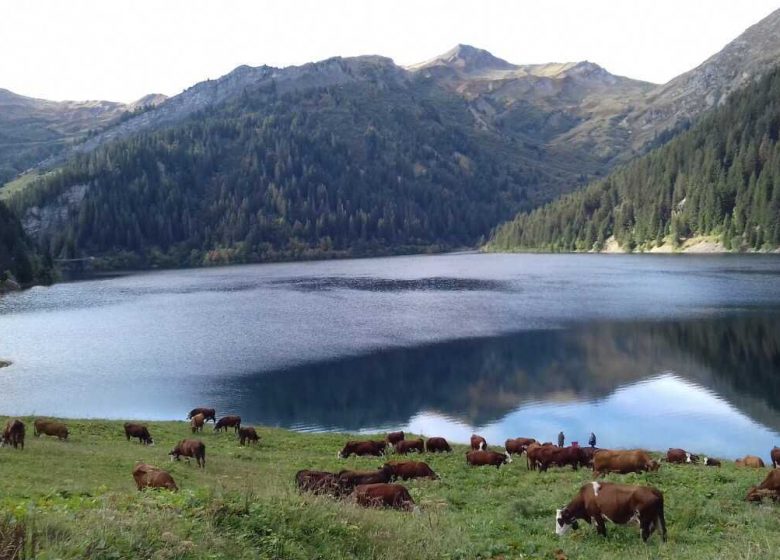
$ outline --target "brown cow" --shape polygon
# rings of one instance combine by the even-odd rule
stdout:
[[[227,432],[228,427],[233,427],[235,432],[237,433],[241,425],[241,417],[236,415],[229,415],[221,418],[216,422],[214,427],[214,431],[217,432],[223,429]]]
[[[131,437],[138,438],[140,443],[147,445],[154,445],[154,442],[146,426],[141,424],[133,423],[124,423],[124,430],[127,440],[129,441]]]
[[[772,462],[773,468],[777,468],[780,464],[780,448],[774,446],[770,453],[770,455]]]
[[[533,443],[536,443],[536,440],[532,438],[527,438],[519,437],[517,438],[510,438],[505,441],[505,449],[511,454],[521,454],[526,451],[527,447]]]
[[[202,413],[206,422],[210,420],[213,422],[216,422],[216,412],[214,408],[197,407],[191,410],[188,415],[186,419],[191,419],[195,416]]]
[[[391,469],[383,467],[373,471],[359,471],[343,470],[338,473],[338,480],[340,484],[344,489],[349,490],[353,489],[357,485],[381,483],[386,483],[391,481]]]
[[[351,455],[362,456],[370,455],[375,456],[381,456],[385,453],[386,445],[386,441],[377,441],[373,440],[359,441],[352,440],[347,442],[342,450],[337,455],[338,458],[347,458]]]
[[[759,486],[753,486],[749,491],[746,498],[747,501],[759,501],[764,497],[769,497],[776,501],[780,498],[780,470],[772,469]]]
[[[484,437],[474,434],[470,438],[470,446],[472,450],[487,450],[487,443]]]
[[[56,421],[40,419],[36,419],[34,422],[34,434],[37,438],[42,434],[56,437],[60,440],[67,440],[69,433],[67,426],[64,423]]]
[[[549,442],[540,445],[537,441],[528,445],[526,449],[527,468],[530,470],[536,470],[538,466],[538,458],[542,453],[541,449],[546,448],[553,447],[553,444]]]
[[[416,451],[422,454],[425,450],[424,440],[420,438],[416,440],[404,440],[400,441],[395,444],[395,449],[396,453],[404,455],[412,451]]]
[[[133,468],[132,474],[139,492],[145,488],[165,488],[174,491],[179,491],[173,478],[168,472],[151,465],[140,463]]]
[[[498,469],[503,464],[507,464],[512,462],[512,457],[508,452],[502,453],[484,450],[474,450],[466,453],[466,460],[469,465],[476,466],[494,466]]]
[[[204,423],[205,421],[205,417],[203,413],[199,413],[191,418],[191,429],[193,434],[198,431],[202,432]]]
[[[0,440],[0,448],[6,445],[13,446],[16,450],[19,446],[23,451],[24,447],[25,431],[25,426],[23,422],[17,419],[9,419],[6,424],[4,431]]]
[[[577,529],[577,519],[581,519],[589,523],[595,521],[598,535],[606,536],[605,520],[609,520],[616,524],[625,524],[633,520],[639,521],[642,540],[646,542],[649,537],[656,529],[660,529],[662,541],[666,541],[666,531],[662,493],[654,487],[631,485],[593,481],[582,486],[577,494],[565,508],[556,511],[556,535],[562,535],[570,528]]]
[[[306,491],[316,494],[330,495],[337,497],[343,495],[344,489],[339,480],[337,474],[329,472],[321,471],[301,470],[296,473],[295,478],[296,485],[300,492]]]
[[[404,440],[405,435],[403,431],[398,431],[396,432],[391,432],[386,435],[386,442],[393,446],[400,441]]]
[[[679,448],[670,448],[667,452],[667,462],[671,463],[680,464],[688,463],[689,464],[693,463],[697,463],[699,459],[698,456]]]
[[[583,449],[577,446],[562,447],[552,446],[542,446],[535,451],[534,456],[534,460],[540,472],[544,472],[551,466],[556,466],[560,467],[571,466],[575,471],[580,466],[584,466],[589,462],[583,451]]]
[[[393,480],[399,478],[406,480],[416,478],[430,478],[435,480],[439,478],[426,462],[407,461],[391,461],[382,466],[389,471]]]
[[[430,453],[439,452],[451,452],[452,450],[446,439],[442,437],[430,437],[426,442],[426,451]]]
[[[635,472],[654,471],[658,470],[659,466],[658,462],[652,459],[647,452],[640,450],[620,451],[602,450],[594,454],[593,465],[593,472],[596,477],[612,472],[623,474]]]
[[[243,427],[239,428],[238,432],[239,442],[243,447],[247,441],[250,443],[257,443],[261,437],[257,433],[254,427],[249,427]]]
[[[410,511],[417,510],[414,501],[406,488],[399,484],[376,483],[378,484],[372,484],[358,485],[354,490],[352,497],[359,505],[366,507],[390,507]]]
[[[595,453],[601,450],[600,448],[592,447],[581,447],[581,457],[584,461],[581,466],[593,467],[593,461]]]
[[[738,467],[761,468],[766,467],[763,461],[760,457],[748,455],[741,459],[737,459],[734,464]]]
[[[171,456],[171,460],[180,460],[180,456],[195,458],[197,465],[202,468],[205,468],[205,445],[199,440],[188,439],[179,441],[174,448],[169,454]]]

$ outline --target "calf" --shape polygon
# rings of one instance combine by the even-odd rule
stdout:
[[[487,443],[484,437],[479,435],[473,434],[470,438],[470,446],[472,450],[487,450]]]
[[[391,432],[386,435],[386,442],[393,446],[400,441],[404,440],[405,435],[403,431],[398,431],[396,432]]]
[[[11,446],[15,449],[19,448],[24,449],[25,430],[25,426],[23,422],[17,419],[9,419],[6,424],[4,431],[0,440],[0,448],[6,445]]]
[[[341,486],[348,490],[352,489],[358,485],[364,484],[385,483],[390,482],[391,478],[391,469],[383,467],[374,471],[359,471],[343,470],[338,473],[338,479]]]
[[[426,448],[427,452],[431,453],[440,452],[451,452],[452,450],[446,439],[442,437],[430,437],[426,442]]]
[[[217,432],[224,429],[225,432],[227,432],[228,427],[233,427],[235,432],[239,432],[238,431],[241,425],[241,417],[236,415],[232,415],[228,416],[225,416],[219,419],[216,423],[214,427],[214,431]]]
[[[385,453],[386,445],[386,441],[373,441],[375,440],[357,441],[352,440],[347,442],[342,450],[337,455],[338,458],[347,458],[351,455],[362,456],[370,455],[375,456],[381,456]]]
[[[770,455],[772,462],[773,468],[777,468],[780,464],[780,448],[774,446],[770,453]]]
[[[378,484],[372,484],[358,485],[354,490],[352,496],[355,501],[360,505],[366,507],[389,507],[408,511],[412,511],[417,509],[413,500],[407,489],[403,486],[399,484],[376,483]]]
[[[734,464],[738,467],[759,468],[764,468],[765,464],[761,458],[756,456],[747,455],[742,459],[737,459]]]
[[[516,454],[520,455],[526,451],[527,447],[533,443],[536,443],[536,440],[532,438],[527,438],[520,437],[516,438],[510,438],[505,441],[505,449],[511,454]]]
[[[407,461],[403,462],[399,461],[392,461],[385,464],[383,468],[388,470],[392,479],[400,478],[406,480],[416,478],[429,478],[434,480],[439,478],[426,462]]]
[[[764,497],[769,497],[776,501],[780,498],[780,470],[772,469],[767,475],[761,484],[757,486],[753,486],[749,491],[746,497],[746,501],[759,501]]]
[[[205,421],[209,421],[216,422],[216,413],[214,408],[208,408],[198,407],[200,408],[195,408],[190,411],[186,419],[191,419],[195,416],[199,414],[203,414]]]
[[[416,451],[422,454],[425,450],[424,442],[422,438],[420,438],[416,440],[404,440],[400,441],[395,444],[395,449],[396,453],[404,455],[412,451]]]
[[[698,462],[698,456],[692,454],[682,449],[676,448],[670,448],[667,452],[666,458],[669,463],[682,464],[687,463],[689,464]]]
[[[38,437],[43,434],[44,435],[54,436],[61,440],[67,440],[69,433],[67,426],[64,423],[55,421],[40,419],[36,419],[34,422],[34,435]]]
[[[253,443],[257,443],[260,438],[256,432],[255,428],[250,426],[251,427],[243,427],[239,428],[238,432],[239,442],[242,447],[246,442]]]
[[[609,520],[616,524],[625,524],[633,520],[639,521],[642,540],[646,542],[649,537],[656,529],[660,529],[662,541],[666,541],[666,529],[664,515],[663,494],[654,487],[630,485],[594,481],[583,485],[568,505],[556,511],[556,535],[562,535],[570,528],[577,529],[577,519],[595,522],[598,534],[606,536],[605,520]]]
[[[306,470],[301,470],[296,473],[295,478],[295,482],[298,489],[302,492],[307,491],[315,494],[330,495],[336,497],[343,495],[344,488],[340,482],[337,474],[329,472]]]
[[[124,430],[127,440],[129,441],[131,437],[139,439],[139,443],[146,445],[154,445],[154,442],[146,426],[135,423],[124,423]]]
[[[510,453],[501,453],[492,451],[480,450],[466,452],[466,460],[469,465],[474,466],[494,466],[498,469],[503,464],[507,464],[513,462]]]
[[[181,456],[187,457],[195,459],[198,466],[204,469],[206,460],[205,457],[205,445],[199,440],[188,439],[179,441],[174,448],[169,454],[172,460],[180,460]]]
[[[611,472],[623,474],[656,471],[659,467],[658,462],[652,459],[647,452],[640,450],[620,451],[602,450],[594,454],[593,463],[593,471],[595,477],[602,476]]]
[[[132,474],[139,492],[145,488],[163,488],[175,491],[179,491],[173,478],[168,472],[148,464],[139,463],[133,469]]]
[[[199,413],[191,418],[191,429],[193,434],[197,431],[202,432],[204,423],[205,421],[205,417],[203,413]]]

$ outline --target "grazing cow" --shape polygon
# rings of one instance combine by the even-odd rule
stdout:
[[[129,441],[131,437],[139,439],[139,443],[143,443],[145,445],[154,445],[154,442],[146,426],[135,423],[124,423],[124,429],[127,440]]]
[[[229,415],[221,418],[216,422],[214,427],[214,431],[217,432],[223,429],[227,432],[228,427],[233,427],[235,432],[239,432],[238,431],[241,425],[241,417],[236,415]]]
[[[17,419],[9,419],[6,424],[4,431],[0,440],[0,448],[6,445],[13,446],[15,450],[20,447],[22,451],[24,448],[25,430],[25,426],[23,422]]]
[[[297,488],[302,492],[306,491],[316,494],[330,495],[336,497],[340,496],[344,493],[344,488],[340,482],[337,474],[323,471],[301,470],[296,473],[295,480]]]
[[[553,447],[553,444],[549,442],[540,445],[537,441],[528,445],[526,449],[527,467],[530,470],[536,470],[538,466],[538,459],[541,455],[543,453],[542,449]]]
[[[415,478],[430,478],[435,480],[439,478],[426,462],[407,461],[390,461],[383,466],[383,468],[389,470],[392,479],[400,478],[404,480]]]
[[[707,466],[721,467],[721,463],[720,460],[708,457],[704,457],[703,463],[706,467]]]
[[[536,443],[536,440],[532,438],[527,438],[519,437],[517,438],[511,438],[506,440],[505,445],[505,449],[511,454],[516,454],[520,455],[526,451],[527,447],[533,443]]]
[[[145,488],[163,488],[175,491],[179,491],[172,476],[168,472],[151,465],[140,463],[133,468],[132,474],[139,492]]]
[[[656,471],[659,467],[659,463],[651,458],[648,453],[642,450],[620,451],[602,450],[594,454],[593,465],[594,477],[603,476],[607,473],[613,472],[623,474],[635,472],[636,473],[647,471]]]
[[[216,422],[216,412],[214,408],[208,408],[198,407],[200,408],[195,408],[188,413],[187,419],[191,419],[195,416],[199,414],[203,414],[205,421],[209,421]]]
[[[396,432],[391,432],[386,435],[386,442],[393,446],[400,441],[404,440],[405,435],[403,431],[398,431]]]
[[[430,437],[426,442],[426,448],[427,452],[431,453],[440,452],[451,452],[452,450],[446,439],[442,437]]]
[[[667,452],[666,458],[669,463],[681,464],[688,463],[697,463],[699,459],[698,456],[679,448],[670,448]]]
[[[474,434],[470,438],[470,446],[472,450],[487,450],[487,443],[484,437]]]
[[[581,466],[593,467],[593,460],[596,453],[602,449],[595,447],[585,447],[581,449],[581,456],[584,461]]]
[[[169,454],[172,460],[180,460],[181,455],[182,456],[190,458],[195,458],[197,465],[202,468],[205,468],[206,459],[205,458],[205,445],[199,440],[188,439],[179,441],[174,448]]]
[[[399,484],[377,483],[371,484],[358,485],[354,490],[352,496],[355,501],[360,505],[366,507],[389,507],[409,511],[417,510],[414,501],[406,488]]]
[[[661,539],[666,542],[666,531],[662,493],[654,487],[631,485],[593,481],[582,486],[577,494],[565,508],[556,511],[556,535],[562,535],[570,528],[577,529],[577,518],[590,523],[595,522],[598,534],[606,536],[605,520],[609,520],[616,524],[624,524],[637,519],[640,526],[642,540],[646,542],[649,537],[656,529],[660,529]]]
[[[552,446],[542,446],[535,451],[534,456],[534,461],[540,472],[544,472],[551,466],[565,467],[566,466],[572,466],[573,470],[577,470],[578,467],[587,465],[588,460],[583,451],[583,449],[577,446],[562,447]]]
[[[761,458],[756,456],[747,455],[742,459],[737,459],[734,464],[738,467],[759,468],[764,468],[765,464]]]
[[[239,428],[238,433],[239,441],[242,446],[247,442],[252,443],[257,443],[260,438],[255,429],[256,428],[249,426],[251,427],[243,427]]]
[[[400,441],[395,444],[395,449],[396,453],[404,455],[412,451],[416,451],[422,454],[425,450],[424,440],[420,438],[416,440],[404,440]]]
[[[69,433],[67,426],[64,423],[50,420],[36,419],[34,422],[34,434],[37,438],[42,434],[56,437],[60,440],[67,440]]]
[[[770,453],[770,455],[772,462],[773,468],[777,468],[780,464],[780,448],[774,446]]]
[[[365,440],[367,441],[353,441],[355,440],[347,442],[342,450],[337,455],[338,458],[347,458],[351,455],[362,456],[370,455],[375,456],[381,456],[385,453],[386,445],[386,441]]]
[[[764,497],[769,497],[776,501],[780,500],[780,470],[772,469],[767,475],[763,481],[759,486],[753,486],[749,491],[746,497],[746,501],[759,501]]]
[[[512,462],[512,457],[508,452],[502,453],[484,450],[474,450],[466,453],[466,460],[469,465],[476,466],[494,466],[498,469],[503,464],[507,464]]]
[[[373,471],[359,471],[343,470],[338,473],[338,480],[340,484],[344,489],[349,490],[353,489],[357,485],[365,484],[386,483],[391,481],[391,469],[383,467]]]
[[[198,431],[202,432],[205,421],[205,417],[203,413],[199,413],[191,418],[191,424],[192,434]]]

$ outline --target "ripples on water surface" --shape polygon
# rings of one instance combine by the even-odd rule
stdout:
[[[479,255],[465,254],[267,265],[138,274],[37,288],[0,299],[0,356],[15,362],[0,371],[0,413],[93,417],[179,419],[193,406],[213,403],[220,413],[237,412],[250,421],[309,430],[365,430],[401,427],[463,441],[476,429],[500,444],[507,436],[528,435],[552,440],[562,428],[570,439],[585,440],[592,429],[603,446],[686,447],[708,453],[732,456],[771,448],[780,429],[780,259],[772,256]]]

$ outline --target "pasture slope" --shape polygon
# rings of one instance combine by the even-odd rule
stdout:
[[[145,558],[164,559],[195,558],[390,559],[441,558],[464,559],[556,558],[579,559],[766,559],[780,556],[780,517],[773,503],[749,504],[743,500],[749,487],[763,479],[768,470],[739,469],[725,460],[722,468],[664,464],[658,473],[606,477],[610,480],[655,485],[664,492],[669,541],[663,545],[656,534],[644,545],[635,526],[608,526],[608,538],[600,538],[588,524],[560,538],[554,535],[554,511],[568,502],[582,483],[591,479],[590,470],[553,469],[542,474],[527,471],[524,457],[500,468],[469,468],[464,461],[465,446],[455,446],[452,454],[424,456],[442,480],[405,482],[422,511],[419,515],[385,510],[368,510],[326,498],[298,495],[292,479],[298,469],[374,468],[384,461],[376,458],[337,459],[336,454],[347,437],[342,434],[308,434],[260,427],[261,441],[257,447],[240,448],[233,433],[213,435],[210,424],[201,436],[207,447],[207,467],[204,471],[184,462],[170,463],[167,454],[177,440],[191,436],[188,422],[147,422],[157,445],[149,448],[124,439],[121,421],[66,421],[72,433],[68,442],[33,437],[32,418],[24,418],[28,429],[25,451],[0,448],[0,558],[3,538],[17,520],[25,523],[27,553],[37,558]],[[136,491],[130,471],[138,460],[169,469],[182,491]],[[755,450],[764,456],[769,450]]]

